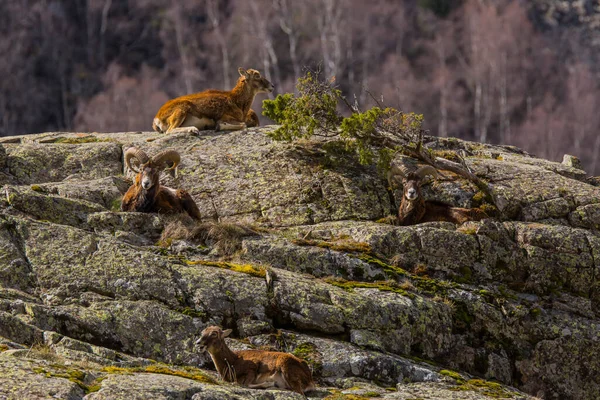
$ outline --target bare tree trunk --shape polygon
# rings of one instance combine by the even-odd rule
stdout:
[[[5,98],[2,96],[0,96],[0,136],[5,136],[9,134],[8,114],[6,104]]]
[[[577,156],[581,156],[582,152],[581,144],[585,141],[586,129],[585,131],[584,124],[580,122],[575,123],[579,126],[577,130],[578,132],[577,136],[574,138],[573,145],[574,152]]]
[[[299,62],[297,53],[298,35],[294,21],[294,17],[293,12],[290,8],[290,4],[289,0],[275,0],[275,5],[278,9],[279,15],[280,26],[283,32],[288,36],[289,46],[289,53],[294,73],[294,83],[301,76],[301,67]]]
[[[448,135],[447,120],[448,122],[448,114],[446,96],[445,94],[440,94],[440,120],[438,128],[438,135],[442,137],[447,137]]]
[[[483,119],[481,125],[481,136],[479,140],[484,143],[488,140],[489,129],[491,121],[492,113],[494,107],[493,102],[492,90],[493,86],[492,71],[491,69],[488,75],[488,82],[487,87],[484,87],[483,94],[484,92],[483,100]]]
[[[242,36],[243,48],[247,49],[252,48],[255,42],[254,34],[254,29],[252,26],[252,18],[248,15],[244,15],[243,20],[245,25]],[[253,55],[248,51],[243,51],[241,55],[242,57],[241,62],[238,58],[238,62],[242,63],[239,65],[246,67],[250,61],[250,60]]]
[[[596,137],[594,147],[592,160],[590,174],[597,174],[597,167],[600,150],[600,135]]]
[[[348,79],[349,82],[355,82],[355,73],[354,64],[350,64],[347,69]],[[354,58],[353,51],[353,45],[349,45],[351,46],[347,46],[346,53],[346,59],[351,60],[355,59]]]
[[[328,6],[329,4],[328,10],[331,14],[330,19],[331,23],[333,46],[333,52],[334,56],[333,61],[333,68],[332,75],[336,76],[340,73],[341,67],[342,54],[341,37],[341,31],[339,26],[341,17],[341,13],[342,7],[334,0],[328,0]]]
[[[272,39],[268,33],[265,28],[265,46],[268,55],[270,59],[270,63],[272,67],[274,84],[277,88],[281,86],[281,80],[278,59],[274,48]],[[272,93],[268,95],[272,98]],[[269,74],[267,71],[267,77]]]
[[[448,136],[447,124],[448,118],[448,110],[447,106],[448,88],[447,90],[448,83],[445,50],[445,46],[442,38],[438,36],[437,40],[437,53],[441,68],[440,87],[440,118],[438,126],[438,136],[444,137]]]
[[[217,41],[221,51],[224,89],[228,90],[231,89],[231,82],[229,77],[231,72],[230,69],[230,65],[229,54],[226,41],[221,29],[220,28],[220,22],[218,6],[218,0],[207,0],[207,13]]]
[[[318,25],[320,36],[321,47],[325,70],[325,75],[328,77],[336,76],[340,71],[342,57],[341,34],[340,24],[341,20],[342,7],[337,0],[322,0],[323,7],[322,18],[318,18]]]
[[[477,81],[475,84],[475,89],[474,112],[474,125],[475,123],[474,129],[476,138],[481,138],[481,113],[482,91],[481,83]]]
[[[327,32],[328,26],[327,13],[320,13],[318,20],[318,25],[320,40],[323,64],[325,74],[326,78],[332,75],[331,70],[331,64],[330,55],[328,47],[328,37]]]
[[[365,86],[369,76],[368,71],[369,73],[370,60],[369,53],[372,37],[367,27],[365,30],[365,36],[361,53],[361,80]],[[360,104],[365,104],[367,101],[368,95],[366,90],[360,90],[359,98]],[[398,104],[402,103],[399,95]]]
[[[265,76],[269,77],[277,88],[281,86],[281,81],[280,72],[278,64],[278,59],[273,45],[273,41],[268,31],[267,23],[268,19],[264,14],[265,10],[258,7],[258,5],[255,0],[250,0],[250,4],[254,17],[254,26],[257,32],[257,35],[261,40],[263,44],[262,51],[262,56]],[[269,94],[269,98],[274,95]]]
[[[61,29],[67,21],[57,21],[50,15],[44,14],[40,16],[42,37],[42,47],[47,49],[48,59],[54,66],[55,80],[57,84],[52,89],[56,90],[58,99],[54,104],[56,108],[54,112],[56,119],[56,128],[61,131],[70,126],[70,115],[68,103],[68,76],[66,62],[64,55],[65,38],[64,33]]]
[[[193,86],[191,81],[189,61],[186,49],[185,49],[182,29],[183,29],[184,22],[182,19],[182,14],[181,7],[179,4],[174,10],[174,14],[173,18],[176,40],[176,42],[180,56],[182,67],[182,73],[186,89],[186,93],[192,93],[193,90]]]
[[[470,69],[469,73],[473,75],[474,85],[474,133],[478,141],[485,142],[487,138],[487,126],[486,121],[488,107],[487,102],[489,87],[486,87],[486,70],[484,66],[486,58],[485,50],[481,44],[480,27],[477,22],[472,19],[469,21],[470,29],[470,44],[471,54]]]
[[[510,118],[508,109],[507,90],[507,56],[506,52],[503,52],[502,57],[501,75],[500,84],[500,143],[506,143],[507,140],[509,140],[510,132]]]
[[[106,0],[103,7],[101,16],[100,37],[100,61],[103,67],[106,65],[105,50],[106,42],[105,38],[105,34],[107,29],[108,15],[112,4],[112,0]]]
[[[94,36],[93,29],[93,21],[92,14],[90,10],[90,0],[86,0],[85,3],[86,23],[87,45],[87,56],[89,65],[94,65],[93,37]]]
[[[62,66],[60,74],[61,98],[62,111],[63,125],[66,130],[72,130],[71,117],[71,113],[68,101],[69,101],[68,96],[68,86],[66,80],[66,73],[64,68]]]

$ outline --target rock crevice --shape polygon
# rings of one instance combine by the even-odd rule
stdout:
[[[425,138],[431,150],[464,149],[468,166],[482,179],[488,180],[498,213],[494,218],[458,225],[440,222],[401,227],[374,222],[386,217],[400,191],[390,192],[374,167],[362,166],[348,153],[331,159],[319,143],[290,144],[271,141],[264,128],[221,134],[163,136],[155,133],[79,134],[53,133],[26,136],[0,143],[0,177],[5,194],[0,207],[0,397],[88,399],[129,398],[300,398],[293,393],[251,390],[215,382],[210,359],[193,348],[197,333],[213,323],[234,329],[233,347],[288,351],[308,360],[322,389],[315,396],[355,396],[397,399],[428,397],[466,399],[509,398],[599,399],[600,319],[600,188],[589,184],[583,170],[535,158],[512,147]],[[153,154],[168,147],[177,149],[182,157],[178,178],[165,175],[161,183],[191,192],[204,218],[201,234],[165,237],[166,228],[180,223],[182,232],[191,229],[188,221],[149,214],[119,213],[120,199],[134,176],[123,168],[122,151],[133,145]],[[491,201],[470,183],[455,177],[423,189],[426,198],[472,208]],[[209,227],[228,235],[215,239]],[[252,230],[253,236],[230,233]]]

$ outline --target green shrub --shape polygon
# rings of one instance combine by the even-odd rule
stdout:
[[[423,116],[415,113],[404,113],[392,108],[374,107],[364,112],[360,112],[346,101],[340,90],[333,86],[331,81],[320,80],[318,72],[308,72],[305,76],[299,79],[297,85],[298,95],[290,94],[279,95],[273,100],[264,100],[262,113],[282,126],[269,134],[275,140],[291,141],[303,138],[308,139],[314,136],[318,136],[341,141],[346,151],[356,154],[360,163],[364,165],[376,163],[382,171],[386,171],[393,157],[403,146],[420,139],[422,130]],[[352,111],[350,116],[344,117],[338,112],[338,107],[345,104]],[[325,151],[329,151],[328,147],[324,146]]]
[[[323,166],[327,168],[334,167],[338,161],[340,155],[356,157],[362,166],[376,164],[383,176],[390,170],[391,163],[396,155],[401,154],[414,158],[437,169],[448,170],[471,181],[483,192],[480,197],[491,203],[492,198],[488,184],[472,173],[458,154],[443,153],[444,157],[438,158],[436,151],[423,147],[423,114],[407,113],[388,107],[377,106],[363,112],[358,109],[358,105],[351,105],[337,88],[333,84],[333,80],[320,80],[318,71],[308,73],[298,80],[297,87],[298,94],[284,94],[263,102],[263,114],[281,125],[268,134],[275,140],[294,141],[300,139],[309,139],[315,136],[320,137],[319,143],[326,156]],[[344,117],[337,109],[344,106],[350,110],[350,116]]]
[[[264,100],[263,105],[263,114],[282,126],[272,133],[273,139],[290,141],[299,138],[309,138],[314,135],[330,135],[334,136],[342,119],[336,109],[342,93],[327,82],[319,81],[318,74],[308,72],[305,76],[298,79],[297,88],[300,95],[296,97],[292,94],[279,95],[273,100]]]

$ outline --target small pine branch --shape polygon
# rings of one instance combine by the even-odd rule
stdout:
[[[275,140],[293,141],[297,139],[317,136],[340,140],[344,145],[346,151],[354,152],[358,157],[360,164],[376,164],[384,177],[390,169],[392,160],[400,153],[413,157],[440,170],[449,170],[473,182],[484,192],[489,193],[488,185],[470,171],[463,162],[458,163],[434,156],[429,150],[423,147],[423,114],[407,113],[380,105],[360,113],[357,106],[351,106],[334,83],[335,79],[325,80],[320,79],[320,71],[308,71],[305,76],[298,79],[297,87],[298,95],[289,94],[279,95],[273,100],[264,100],[262,113],[282,126],[268,134]],[[345,118],[337,111],[340,103],[345,105],[351,110],[351,115]]]

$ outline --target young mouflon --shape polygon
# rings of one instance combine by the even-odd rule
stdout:
[[[437,179],[438,173],[434,167],[427,165],[411,171],[404,166],[399,166],[393,165],[388,174],[388,181],[391,188],[394,180],[401,178],[403,187],[403,193],[398,212],[398,223],[403,226],[412,225],[424,222],[441,221],[445,221],[460,224],[470,220],[478,220],[488,217],[482,210],[453,207],[443,203],[435,201],[426,201],[422,195],[421,186],[426,176],[430,175]]]
[[[153,122],[153,129],[159,133],[194,132],[207,129],[224,130],[239,130],[247,127],[258,126],[258,118],[255,112],[250,108],[256,95],[260,93],[271,93],[275,86],[264,77],[257,70],[238,68],[240,76],[235,87],[230,91],[225,91],[210,89],[202,92],[181,96],[167,102],[158,111]]]
[[[223,330],[216,326],[210,326],[203,330],[200,338],[196,342],[201,351],[208,351],[221,378],[228,382],[234,382],[250,388],[260,388],[265,389],[274,387],[293,391],[303,395],[308,391],[314,390],[315,386],[310,368],[305,361],[288,353],[258,350],[252,350],[232,351],[226,344],[224,339],[231,334],[231,329]]]

